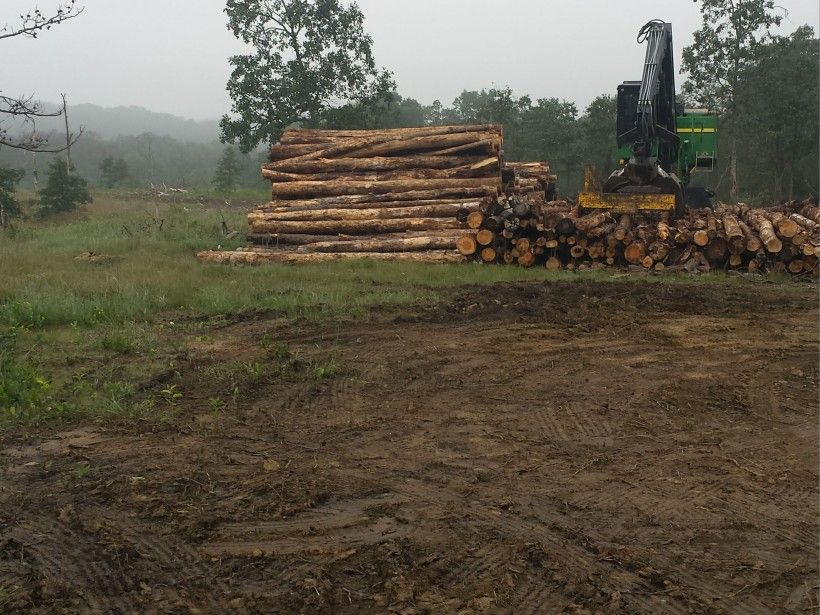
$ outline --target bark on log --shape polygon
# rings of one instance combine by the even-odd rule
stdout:
[[[447,190],[478,189],[489,195],[496,195],[500,187],[500,181],[482,178],[464,179],[404,180],[376,181],[346,181],[292,182],[272,185],[272,194],[274,198],[289,199],[287,198],[302,199],[312,197],[331,197],[355,195],[367,195],[397,193],[433,189]]]
[[[758,232],[762,241],[768,252],[773,253],[778,253],[783,250],[783,245],[780,239],[778,238],[770,221],[762,212],[750,212],[750,220]]]
[[[275,199],[259,207],[260,210],[274,210],[284,207],[303,207],[309,209],[325,207],[334,208],[367,208],[391,206],[408,206],[413,204],[406,201],[418,201],[422,204],[431,204],[431,202],[456,201],[468,201],[479,200],[486,195],[484,188],[457,188],[442,190],[421,190],[398,193],[350,195],[309,199],[297,199],[279,200]],[[404,205],[397,205],[403,201]]]
[[[394,252],[411,252],[431,250],[456,250],[459,246],[459,239],[452,237],[433,237],[422,237],[395,239],[372,239],[341,241],[321,242],[304,245],[297,248],[297,252],[379,252],[383,253]]]
[[[359,138],[381,138],[385,140],[392,140],[428,136],[476,132],[502,134],[501,125],[485,125],[439,126],[384,129],[362,130],[297,129],[287,129],[282,135],[279,143],[288,144],[311,143],[332,143],[345,140]]]
[[[477,204],[465,206],[461,204],[453,204],[449,205],[420,206],[368,209],[332,209],[291,211],[278,209],[274,211],[260,212],[254,211],[247,215],[250,223],[266,221],[312,221],[335,220],[363,220],[399,218],[447,218],[454,217],[465,210],[481,216]]]
[[[297,150],[287,151],[286,157],[296,162],[300,162],[322,158],[361,158],[384,157],[394,155],[404,156],[417,152],[435,150],[441,154],[454,146],[472,145],[487,140],[500,146],[501,136],[491,132],[425,136],[403,139],[386,139],[382,136],[345,139],[317,145],[289,145],[273,146],[270,160],[282,159],[282,151],[291,148],[315,148],[301,155],[292,155]]]
[[[368,220],[292,222],[266,221],[257,222],[252,226],[255,233],[282,233],[331,234],[348,234],[353,235],[391,233],[418,230],[430,231],[462,228],[461,224],[455,219],[440,218],[409,218],[403,219]]]
[[[591,213],[576,220],[575,223],[576,229],[582,232],[586,232],[593,228],[603,225],[608,220],[608,214],[603,212],[598,213]]]
[[[438,263],[462,263],[466,259],[456,251],[445,251],[378,253],[302,253],[290,251],[274,250],[265,251],[238,251],[234,252],[212,251],[205,251],[197,254],[197,258],[203,262],[231,264],[259,264],[267,262],[276,262],[292,264],[311,263],[320,263],[341,260],[364,259]]]
[[[724,230],[729,249],[734,254],[739,254],[746,250],[746,241],[745,236],[737,220],[734,215],[728,213],[723,216],[723,222]]]
[[[631,217],[627,214],[623,214],[620,219],[614,233],[615,238],[619,241],[624,241],[628,232],[631,230]]]
[[[327,173],[333,172],[343,174],[354,172],[381,172],[422,169],[442,170],[468,166],[482,161],[486,158],[482,156],[410,156],[406,157],[341,158],[333,159],[322,158],[305,161],[282,160],[267,163],[263,165],[263,169],[288,173],[306,174]]]
[[[335,203],[332,198],[327,200],[303,201],[272,201],[258,207],[253,211],[259,213],[309,212],[342,209],[350,210],[359,209],[379,209],[413,207],[449,207],[457,205],[465,209],[469,212],[480,208],[482,202],[474,198],[458,199],[424,200],[405,200],[385,202]],[[291,205],[291,203],[315,203],[312,205]]]
[[[738,224],[743,232],[746,243],[746,250],[755,254],[762,248],[762,243],[757,235],[756,236],[746,223],[742,221],[738,221]]]

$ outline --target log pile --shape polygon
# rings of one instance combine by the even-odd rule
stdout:
[[[817,275],[820,252],[820,209],[812,202],[794,202],[766,208],[719,204],[714,210],[691,210],[676,220],[654,214],[619,215],[606,212],[582,213],[574,204],[555,200],[556,179],[546,162],[502,163],[503,132],[499,125],[474,125],[359,131],[293,129],[285,132],[261,172],[271,182],[272,200],[249,213],[249,247],[233,252],[202,252],[197,256],[204,262],[255,263],[274,261],[292,263],[367,258],[419,262],[463,262],[468,260],[574,270],[596,269],[612,266],[640,270],[704,272],[720,269],[785,272]]]
[[[473,125],[362,131],[288,130],[271,150],[270,162],[263,166],[262,175],[272,183],[272,200],[249,214],[250,232],[247,240],[256,247],[231,258],[242,261],[265,259],[287,262],[305,262],[367,256],[372,258],[439,262],[460,259],[456,246],[469,214],[478,210],[483,197],[496,197],[502,189],[501,165],[502,129],[496,125]],[[276,253],[259,248],[277,248]]]
[[[714,210],[689,210],[686,216],[673,221],[668,216],[650,215],[620,215],[603,212],[580,214],[577,206],[563,201],[548,201],[515,195],[485,198],[476,212],[470,213],[466,222],[470,228],[458,241],[459,252],[466,257],[486,263],[516,263],[525,267],[544,266],[549,269],[585,270],[616,266],[638,270],[703,272],[726,269],[817,274],[820,254],[820,209],[809,202],[801,204],[795,202],[769,208],[751,208],[747,206],[718,204]]]
[[[545,162],[505,162],[502,168],[503,193],[507,195],[528,195],[548,201],[554,200],[556,196],[556,187],[557,177],[551,173],[549,164]]]

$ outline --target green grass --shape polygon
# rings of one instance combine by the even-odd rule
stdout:
[[[222,212],[230,230],[239,230],[239,236],[225,240],[218,210],[185,205],[167,205],[97,197],[96,203],[83,213],[53,221],[20,223],[14,233],[0,233],[0,325],[34,327],[75,324],[82,326],[153,321],[159,314],[180,312],[211,315],[252,310],[267,310],[289,316],[356,316],[373,307],[416,303],[434,298],[436,289],[457,285],[569,276],[565,273],[504,267],[368,262],[337,262],[295,267],[275,264],[262,267],[238,267],[199,264],[194,255],[200,249],[233,249],[242,244],[246,224],[243,212]],[[74,259],[85,251],[112,256],[111,262],[99,264]]]
[[[436,301],[445,289],[460,285],[555,279],[593,279],[605,282],[636,278],[607,272],[574,273],[477,265],[434,265],[364,261],[293,266],[272,264],[254,268],[198,263],[194,254],[201,249],[233,249],[244,243],[246,220],[244,209],[210,205],[161,203],[100,193],[91,206],[79,212],[44,221],[33,219],[15,223],[15,230],[0,232],[0,426],[34,424],[56,420],[140,417],[185,404],[185,394],[170,379],[146,393],[146,382],[174,370],[176,358],[185,352],[180,346],[182,333],[202,324],[198,318],[262,310],[288,318],[345,319],[358,317],[375,308],[408,306]],[[295,372],[289,356],[280,357],[273,352],[279,365],[272,376],[286,378],[305,374],[318,381],[335,376],[340,368],[332,359]],[[256,369],[253,364],[226,373],[237,383],[226,386],[224,396],[234,395],[241,382],[250,382]],[[99,264],[75,258],[88,251],[110,257]],[[698,279],[723,283],[745,281],[712,274]],[[221,410],[226,399],[214,397],[214,410]],[[235,235],[231,240],[225,237],[222,221]],[[643,276],[646,281],[660,281],[652,276]]]

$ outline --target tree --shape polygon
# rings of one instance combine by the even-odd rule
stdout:
[[[109,189],[120,185],[129,177],[129,171],[125,160],[121,157],[116,158],[109,156],[102,160],[99,166],[104,186]]]
[[[372,38],[365,32],[363,14],[355,2],[346,6],[339,0],[228,0],[225,11],[228,16],[228,28],[243,42],[254,49],[250,54],[232,56],[229,61],[233,69],[227,85],[232,101],[233,117],[226,115],[221,120],[222,139],[226,142],[237,142],[242,152],[248,152],[262,142],[274,143],[289,124],[321,125],[323,113],[341,102],[356,102],[365,105],[381,100],[396,89],[391,74],[376,67],[372,51]]]
[[[60,158],[55,158],[49,168],[47,181],[45,187],[38,192],[42,215],[73,211],[77,206],[92,202],[92,197],[89,191],[87,183],[84,179],[75,173],[70,173],[64,160]]]
[[[231,193],[235,190],[241,168],[240,160],[234,147],[228,145],[225,149],[217,167],[216,173],[212,181],[213,185],[219,192],[227,194]]]
[[[600,95],[589,104],[583,116],[579,119],[580,139],[580,155],[584,164],[594,166],[601,178],[605,179],[616,167],[616,153],[617,149],[616,136],[617,109],[615,97],[607,95]]]
[[[739,83],[738,117],[736,122],[741,176],[746,184],[753,188],[760,197],[772,199],[795,198],[796,193],[818,192],[818,143],[816,131],[820,93],[817,77],[820,60],[817,38],[812,27],[807,25],[799,28],[788,37],[777,37],[761,49],[759,60],[744,72]]]
[[[758,60],[761,48],[770,37],[769,28],[781,23],[781,17],[775,14],[775,0],[693,0],[701,4],[702,28],[694,34],[694,43],[684,49],[682,72],[688,73],[689,77],[683,88],[686,95],[696,103],[717,111],[723,115],[723,132],[729,139],[730,198],[737,201],[739,189],[737,169],[737,158],[738,154],[735,122],[737,118],[739,99],[739,90],[743,73]]]
[[[15,194],[16,186],[26,173],[24,171],[0,167],[0,229],[5,228],[8,223],[9,218],[16,216],[20,214],[20,207]]]
[[[48,112],[31,96],[15,97],[5,96],[0,89],[0,146],[36,152],[60,152],[68,149],[82,135],[82,129],[77,135],[69,135],[65,147],[49,146],[47,138],[37,132],[36,123],[39,118],[65,116],[66,106],[56,112]],[[68,0],[57,5],[51,13],[44,13],[36,8],[21,16],[19,24],[4,24],[0,29],[0,40],[16,37],[36,38],[44,31],[80,15],[85,9],[76,5],[76,0]],[[13,128],[18,129],[22,125],[24,136],[16,137],[10,134],[11,129],[3,123],[14,120]]]
[[[497,88],[483,89],[479,91],[464,91],[454,100],[451,115],[451,121],[464,124],[489,123],[498,123],[510,128],[520,120],[521,114],[530,108],[532,102],[529,96],[516,97],[509,87],[501,89]]]

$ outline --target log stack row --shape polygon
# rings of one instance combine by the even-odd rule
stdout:
[[[268,254],[270,259],[291,262],[329,260],[366,255],[381,259],[447,261],[460,258],[455,248],[468,214],[477,211],[483,198],[498,196],[502,189],[501,151],[503,143],[502,127],[495,125],[475,125],[360,131],[289,129],[272,149],[269,162],[263,166],[262,175],[272,183],[272,200],[249,214],[251,248],[244,251],[264,260],[267,249],[276,248],[280,254]]]
[[[689,210],[685,216],[673,221],[657,215],[614,215],[607,212],[580,214],[577,206],[561,201],[543,201],[520,195],[485,198],[478,210],[468,215],[467,224],[470,230],[464,233],[458,243],[459,252],[466,257],[488,263],[501,263],[583,270],[615,266],[642,269],[700,272],[723,269],[817,274],[820,254],[820,209],[811,203],[794,203],[768,208],[751,208],[744,205],[731,206],[720,204],[713,210]]]
[[[557,176],[551,173],[549,164],[545,162],[505,162],[502,169],[503,192],[507,195],[529,195],[535,198],[551,201],[555,199]]]

